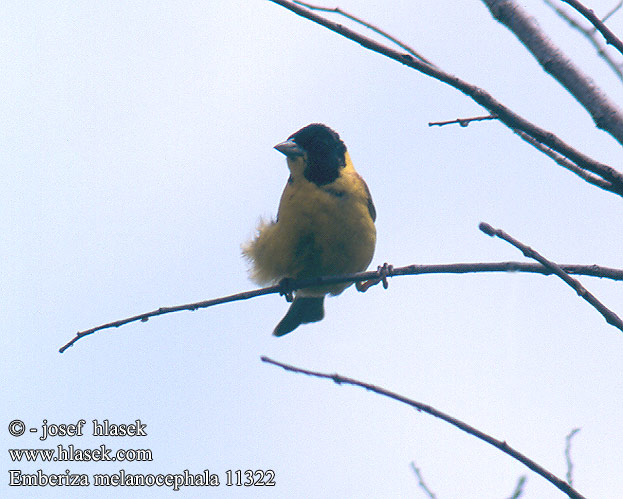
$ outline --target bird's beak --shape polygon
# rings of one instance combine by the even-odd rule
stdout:
[[[274,146],[275,149],[288,157],[295,157],[304,155],[304,151],[292,140],[288,140],[278,144]]]

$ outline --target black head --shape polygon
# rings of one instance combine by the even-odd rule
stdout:
[[[340,169],[344,167],[346,163],[345,156],[346,150],[346,146],[337,133],[330,128],[323,124],[315,123],[303,128],[291,135],[288,140],[292,141],[307,154],[308,165],[304,171],[304,175],[307,180],[318,185],[322,185],[330,183],[337,179],[340,173]]]

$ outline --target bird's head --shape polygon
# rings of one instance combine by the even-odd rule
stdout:
[[[301,175],[306,179],[319,185],[329,184],[338,178],[340,171],[346,164],[346,146],[335,131],[323,124],[315,123],[303,128],[294,133],[285,141],[278,144],[273,148],[286,155],[289,169],[294,177]]]

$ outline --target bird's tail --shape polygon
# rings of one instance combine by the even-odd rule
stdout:
[[[274,329],[273,334],[278,337],[289,333],[295,329],[301,324],[316,322],[322,320],[324,316],[324,296],[320,297],[295,297],[288,311],[284,317]]]

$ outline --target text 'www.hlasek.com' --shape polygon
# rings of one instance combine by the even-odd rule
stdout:
[[[141,463],[154,461],[152,450],[147,448],[113,448],[103,443],[90,448],[77,447],[75,443],[64,441],[48,448],[8,448],[9,457],[15,468],[26,466],[30,469],[8,469],[8,486],[13,487],[64,487],[68,486],[125,487],[166,487],[177,491],[184,487],[217,487],[223,485],[230,487],[245,487],[272,486],[276,485],[274,471],[269,469],[227,469],[217,472],[206,469],[193,473],[187,469],[174,473],[142,473],[132,472],[129,464],[113,472],[101,473],[86,473],[63,468],[71,465],[64,463]],[[115,424],[106,419],[100,421],[94,418],[88,426],[86,420],[82,419],[70,424],[51,424],[44,418],[40,426],[28,427],[20,418],[9,422],[8,428],[9,434],[15,437],[31,434],[35,435],[39,442],[50,442],[57,439],[78,439],[86,434],[99,438],[120,437],[144,438],[148,436],[147,424],[138,419],[129,424]],[[51,465],[56,467],[60,464],[65,464],[60,470],[50,470]]]

